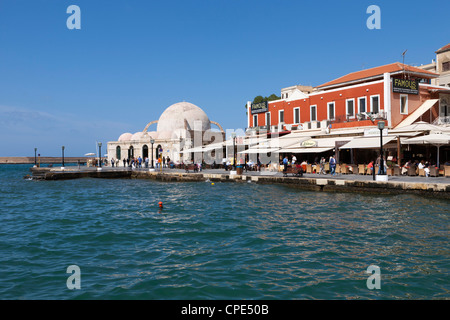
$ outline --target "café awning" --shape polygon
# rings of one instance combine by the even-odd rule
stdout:
[[[250,149],[238,152],[240,154],[256,154],[273,153],[277,153],[279,152],[279,148],[250,148]]]
[[[320,153],[328,151],[334,149],[331,147],[319,147],[315,148],[286,148],[279,150],[279,153]]]
[[[364,149],[379,148],[380,146],[380,137],[366,137],[362,138],[356,138],[352,140],[346,144],[340,147],[340,149]],[[385,137],[387,136],[383,137],[383,145],[385,145],[395,139],[397,138],[395,137]]]
[[[400,123],[397,125],[395,129],[399,129],[412,124],[421,116],[427,111],[433,107],[439,100],[440,99],[431,99],[427,100],[413,112],[405,119]]]

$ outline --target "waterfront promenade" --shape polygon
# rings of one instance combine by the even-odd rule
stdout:
[[[82,166],[71,166],[64,169],[56,168],[31,168],[32,174],[29,178],[44,180],[58,180],[84,178],[135,179],[148,179],[171,182],[197,181],[224,182],[238,182],[272,184],[282,184],[314,191],[347,192],[358,192],[384,194],[391,194],[412,193],[450,199],[450,178],[446,177],[396,176],[389,176],[388,181],[374,181],[372,175],[340,174],[335,175],[305,174],[301,177],[294,177],[290,175],[284,177],[282,172],[260,171],[244,171],[242,175],[233,174],[223,169],[205,169],[199,172],[190,171],[186,174],[185,170],[164,168],[155,170],[151,172],[147,168],[135,169],[120,167],[113,168],[109,167],[98,168]]]

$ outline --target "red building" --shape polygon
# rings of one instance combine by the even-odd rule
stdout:
[[[450,89],[442,86],[431,85],[431,79],[438,78],[438,74],[427,70],[399,63],[394,63],[351,73],[344,76],[315,87],[311,92],[305,92],[295,88],[288,94],[282,94],[283,99],[256,105],[248,104],[248,129],[264,129],[270,132],[288,131],[298,129],[309,130],[307,129],[329,128],[334,129],[376,126],[379,120],[385,120],[387,128],[394,128],[410,124],[418,120],[425,121],[431,123],[437,120],[442,113],[440,108],[448,108],[442,101],[450,101]]]

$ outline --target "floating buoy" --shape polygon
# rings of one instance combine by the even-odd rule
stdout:
[[[163,208],[163,204],[160,200],[159,205],[160,206],[158,207]]]
[[[214,186],[214,182],[210,184],[212,185],[213,186]]]

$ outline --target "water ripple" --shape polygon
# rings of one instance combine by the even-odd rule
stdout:
[[[28,181],[20,179],[26,172],[27,166],[0,166],[0,280],[0,298],[5,299],[399,299],[449,299],[450,295],[448,284],[449,270],[449,202],[408,195],[388,196],[310,192],[278,186],[232,183],[216,183],[214,187],[207,183],[164,183],[142,180],[113,180],[85,179],[65,181]],[[81,268],[82,289],[71,291],[65,286],[67,278],[66,267],[74,263]],[[368,265],[380,266],[382,274],[382,290],[369,290],[366,285]],[[158,201],[164,202],[164,210],[158,207]]]

